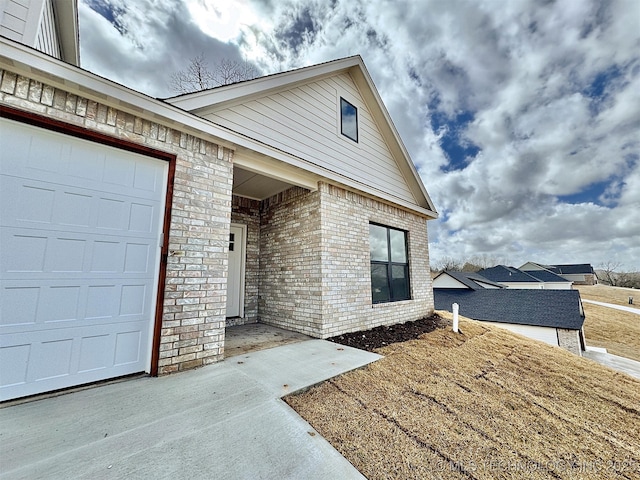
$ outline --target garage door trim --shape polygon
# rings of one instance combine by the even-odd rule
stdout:
[[[160,259],[158,285],[152,335],[150,374],[157,377],[158,371],[159,350],[165,287],[167,259],[169,239],[169,231],[176,161],[176,155],[110,136],[75,125],[70,124],[46,117],[6,106],[0,104],[0,117],[86,140],[165,161],[169,163],[168,170],[167,187],[162,229],[162,245]]]

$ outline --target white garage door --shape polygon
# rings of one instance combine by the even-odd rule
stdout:
[[[161,235],[168,167],[167,162],[8,120],[2,119],[0,126],[0,399],[4,400],[148,370],[150,366],[152,333],[160,258]]]

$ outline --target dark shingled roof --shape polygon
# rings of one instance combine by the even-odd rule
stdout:
[[[577,330],[583,327],[584,317],[581,313],[581,301],[579,292],[575,290],[498,289],[482,289],[478,290],[458,289],[434,289],[435,309],[450,311],[452,303],[458,303],[460,315],[477,320],[546,327],[561,328]]]
[[[481,276],[474,272],[467,272],[453,271],[445,270],[436,276],[436,278],[441,275],[446,274],[457,280],[473,290],[486,288],[475,282],[480,282],[491,285],[497,288],[505,288],[504,285],[501,285]]]
[[[533,277],[527,273],[513,267],[508,267],[503,265],[499,265],[494,267],[485,269],[479,271],[478,274],[494,282],[539,282],[539,279]]]
[[[527,274],[534,277],[543,282],[556,282],[571,283],[571,281],[552,272],[547,270],[533,270],[529,271],[526,271]]]
[[[551,265],[561,274],[593,274],[594,272],[592,266],[589,264],[562,264],[560,265]]]

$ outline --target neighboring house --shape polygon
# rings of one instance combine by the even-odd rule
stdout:
[[[0,277],[0,399],[9,399],[140,372],[156,375],[185,370],[223,360],[226,325],[261,321],[321,338],[382,325],[419,319],[434,312],[426,223],[438,215],[360,57],[352,57],[171,99],[170,103],[154,99],[6,38],[0,38],[0,127],[2,150],[0,161]]]
[[[572,289],[573,282],[550,271],[546,270],[532,270],[524,272],[527,274],[537,279],[541,282],[543,282],[543,288],[546,289],[569,290]]]
[[[575,290],[548,290],[510,289],[434,288],[435,309],[451,311],[453,302],[458,304],[460,315],[507,329],[514,332],[561,348],[580,356],[585,348],[585,340],[583,331],[584,315],[579,292]]]
[[[484,289],[493,289],[506,288],[505,286],[487,279],[474,272],[467,272],[449,271],[447,270],[439,273],[433,280],[433,288],[450,288],[454,289],[469,288],[473,290]]]
[[[513,267],[501,265],[481,270],[476,274],[480,276],[509,288],[526,289],[544,289],[545,285],[543,281],[527,273]]]
[[[547,271],[555,274],[577,285],[593,285],[597,284],[597,278],[593,267],[589,264],[569,264],[547,265],[539,264],[532,262],[527,262],[519,268],[519,269],[531,274],[534,271]]]
[[[572,282],[547,270],[539,270],[525,271],[512,267],[501,265],[490,268],[481,270],[476,275],[491,280],[509,288],[528,289],[553,289],[568,290],[572,288]]]

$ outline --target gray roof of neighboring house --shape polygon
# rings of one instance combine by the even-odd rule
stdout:
[[[562,264],[558,265],[550,265],[556,269],[557,269],[557,273],[561,274],[593,274],[594,272],[592,266],[589,264]]]
[[[497,288],[505,288],[505,286],[494,282],[486,278],[479,275],[475,272],[467,272],[453,271],[445,270],[436,276],[436,278],[441,275],[445,274],[450,276],[468,287],[473,290],[481,289],[486,288],[476,282],[480,282],[491,285]]]
[[[514,267],[510,267],[502,265],[499,265],[494,267],[481,270],[477,273],[481,276],[486,278],[491,281],[503,283],[508,282],[541,282],[538,279],[533,277],[529,274]]]
[[[451,304],[458,303],[460,315],[476,320],[545,327],[561,328],[577,330],[583,327],[584,317],[581,313],[581,301],[579,292],[574,290],[498,289],[481,289],[477,290],[461,289],[434,289],[435,309],[451,311]]]
[[[556,282],[571,283],[571,281],[552,272],[547,270],[532,270],[530,271],[526,271],[527,274],[534,277],[539,280],[543,282]]]
[[[533,262],[527,262],[537,265],[542,268],[559,275],[568,274],[594,274],[593,267],[589,264],[562,264],[552,265],[540,264]],[[527,270],[525,271],[529,273],[531,271]]]

